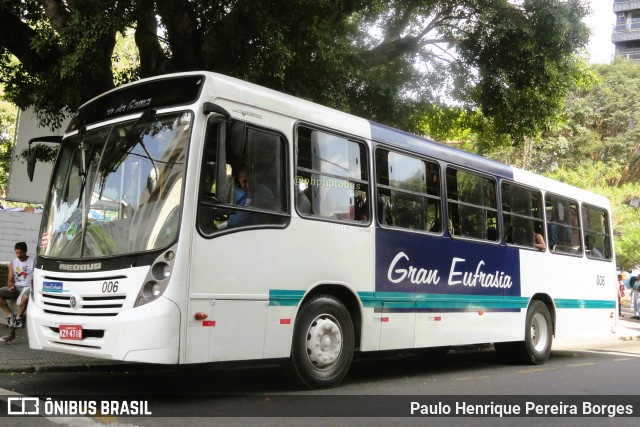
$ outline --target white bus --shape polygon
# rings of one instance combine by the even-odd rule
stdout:
[[[616,311],[616,276],[609,202],[603,197],[381,125],[232,78],[206,71],[161,76],[125,85],[93,99],[79,109],[63,137],[43,215],[32,296],[27,316],[30,347],[116,360],[169,364],[268,359],[283,359],[302,385],[311,388],[334,386],[343,379],[356,352],[494,343],[497,350],[527,363],[543,364],[551,353],[552,337],[576,330],[612,328]],[[536,232],[545,241],[536,248]]]

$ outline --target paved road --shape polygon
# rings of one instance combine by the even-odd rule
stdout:
[[[618,341],[605,347],[590,345],[582,349],[553,351],[549,362],[542,366],[504,365],[493,351],[456,351],[442,358],[432,359],[409,354],[358,359],[343,384],[335,389],[312,391],[291,390],[276,367],[260,367],[236,370],[204,365],[151,371],[73,372],[46,372],[21,375],[0,375],[0,396],[10,392],[30,396],[48,397],[65,402],[76,400],[93,401],[106,397],[111,401],[147,401],[153,417],[104,416],[67,419],[13,417],[7,420],[14,426],[98,426],[106,424],[110,426],[245,426],[345,426],[432,425],[456,427],[460,425],[487,426],[515,426],[578,425],[588,427],[611,425],[637,427],[640,413],[637,377],[628,374],[636,369],[640,360],[640,341]],[[581,411],[585,402],[628,410],[628,404],[635,411],[632,418],[617,418],[613,425],[606,415],[599,418],[562,418],[554,416],[527,418],[480,417],[415,419],[410,417],[410,405],[413,401],[436,405],[441,402],[454,408],[459,402],[477,405],[524,405],[530,401],[540,405],[551,404],[578,405]]]

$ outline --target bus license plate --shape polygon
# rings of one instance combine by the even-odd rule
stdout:
[[[83,330],[81,325],[59,325],[59,338],[63,340],[83,340]]]

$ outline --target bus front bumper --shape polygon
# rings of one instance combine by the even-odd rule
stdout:
[[[125,310],[112,317],[72,316],[64,316],[46,313],[37,304],[29,304],[27,325],[30,348],[46,350],[105,359],[149,363],[168,364],[177,364],[179,355],[180,313],[176,304],[161,296],[155,301],[133,309]],[[61,327],[82,327],[82,339],[78,339],[77,334],[70,337],[62,337],[60,331]]]

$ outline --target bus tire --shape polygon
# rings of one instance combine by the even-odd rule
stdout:
[[[503,357],[512,362],[526,364],[539,365],[543,364],[547,361],[551,351],[553,335],[553,328],[551,316],[547,307],[543,302],[537,300],[532,302],[527,312],[525,328],[525,340],[521,342],[494,343],[497,352]]]
[[[289,372],[298,384],[309,389],[315,389],[333,387],[339,384],[348,372],[353,357],[354,347],[354,329],[352,320],[348,311],[344,304],[333,296],[327,295],[317,295],[303,305],[297,316],[294,327],[291,354],[288,364]]]

